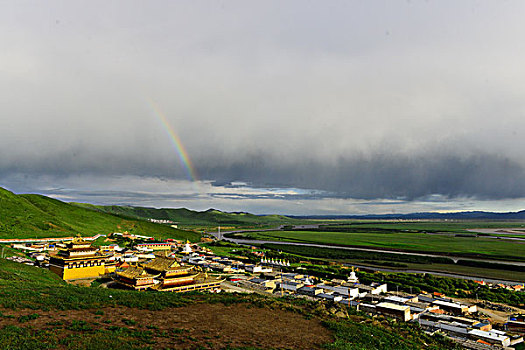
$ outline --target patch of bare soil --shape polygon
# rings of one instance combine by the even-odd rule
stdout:
[[[492,323],[503,324],[507,321],[509,316],[516,313],[525,313],[525,309],[514,307],[510,307],[510,310],[511,311],[505,311],[495,310],[487,308],[484,308],[478,305],[478,311],[483,313],[488,316]],[[465,301],[472,304],[476,304],[476,299],[468,298],[458,299],[456,300]],[[491,302],[490,304],[494,305],[498,305],[506,307],[509,307],[508,305],[501,303]]]
[[[85,279],[80,279],[68,281],[68,283],[74,285],[78,286],[89,287],[91,284],[95,279],[96,278],[89,278]]]
[[[75,322],[84,321],[95,330],[117,326],[135,330],[148,330],[152,332],[153,348],[174,348],[181,349],[202,348],[217,349],[233,347],[246,347],[286,349],[315,349],[334,340],[332,334],[316,319],[306,319],[300,314],[278,309],[274,310],[256,307],[245,304],[235,304],[228,306],[221,304],[194,304],[185,307],[164,309],[159,311],[154,311],[129,308],[106,308],[98,310],[39,311],[31,310],[0,310],[4,316],[0,318],[0,329],[10,324],[22,327],[31,327],[38,329],[60,330],[64,337],[76,333],[67,327]],[[34,317],[20,317],[37,313],[38,317]]]

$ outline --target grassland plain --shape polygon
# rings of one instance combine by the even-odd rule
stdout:
[[[501,265],[478,261],[478,266],[474,265],[476,261],[466,261],[473,264],[463,265],[461,260],[457,264],[451,259],[445,257],[439,258],[425,258],[416,256],[392,254],[379,252],[355,251],[333,248],[310,247],[280,244],[265,244],[261,246],[269,258],[285,259],[291,262],[294,267],[300,266],[299,261],[310,261],[314,264],[317,262],[326,264],[330,261],[380,269],[386,269],[399,272],[412,271],[426,271],[477,277],[481,279],[487,278],[496,280],[525,281],[525,266]],[[225,241],[203,244],[216,254],[240,259],[244,256],[250,256],[248,248]],[[258,261],[256,257],[249,257],[254,262]]]
[[[17,195],[0,188],[0,238],[36,238],[73,236],[77,234],[88,236],[127,231],[133,233],[151,235],[160,238],[188,239],[192,241],[197,241],[201,238],[197,233],[179,230],[163,225],[152,223],[139,219],[129,219],[106,213],[94,211],[65,203],[45,196],[29,194],[25,195]]]
[[[387,319],[374,319],[355,313],[340,306],[321,304],[300,300],[271,298],[257,295],[203,294],[180,294],[130,291],[67,285],[49,271],[0,259],[0,343],[4,349],[148,349],[167,348],[202,349],[266,349],[270,348],[303,349],[323,348],[328,349],[451,349],[455,346],[444,338],[425,335],[414,325],[393,322]],[[343,318],[333,317],[334,311],[349,315]]]
[[[403,229],[389,230],[385,232],[377,232],[377,228],[364,228],[358,232],[337,232],[322,230],[265,231],[255,232],[234,233],[233,237],[259,240],[282,241],[305,243],[311,243],[342,246],[367,247],[382,249],[399,250],[411,252],[422,252],[447,255],[484,258],[507,260],[525,261],[525,245],[519,242],[493,238],[489,238],[472,234],[452,235],[417,232],[407,232]]]

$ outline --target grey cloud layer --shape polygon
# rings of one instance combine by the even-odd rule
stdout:
[[[523,167],[507,158],[485,154],[462,157],[454,155],[433,153],[419,156],[374,155],[366,158],[340,158],[334,163],[308,158],[283,161],[272,155],[260,154],[234,160],[214,158],[208,162],[199,162],[197,169],[201,178],[213,180],[222,185],[234,181],[243,181],[254,187],[268,187],[298,188],[323,191],[303,197],[358,198],[365,199],[382,198],[412,200],[438,194],[451,198],[458,197],[470,197],[480,199],[497,199],[525,197],[525,172]],[[93,174],[112,176],[118,175],[155,176],[162,178],[185,178],[182,169],[171,161],[166,163],[145,157],[141,159],[122,159],[116,156],[114,160],[100,158],[87,160],[80,162],[73,157],[48,158],[45,164],[36,164],[32,167],[15,167],[3,173],[49,174],[57,177],[74,175]],[[293,199],[300,196],[287,196]],[[99,164],[95,168],[92,163]]]
[[[222,182],[245,181],[254,186],[293,187],[325,191],[324,196],[347,198],[423,198],[430,195],[487,199],[519,198],[525,196],[525,137],[525,79],[522,2],[482,3],[474,1],[408,2],[403,1],[306,3],[301,1],[248,3],[243,1],[219,3],[161,1],[149,4],[91,2],[73,4],[7,3],[0,13],[0,29],[4,36],[0,44],[0,177],[16,173],[53,175],[57,179],[75,174],[124,175],[180,179],[186,176],[165,127],[147,100],[154,99],[186,147],[201,180]]]
[[[406,157],[377,155],[366,159],[361,158],[347,159],[342,158],[334,165],[329,165],[319,161],[297,161],[292,163],[282,164],[263,156],[256,156],[249,160],[236,162],[226,166],[215,167],[208,170],[209,177],[224,181],[231,179],[247,181],[256,186],[285,186],[323,190],[329,192],[331,196],[345,198],[399,198],[411,200],[437,194],[449,197],[474,197],[480,199],[496,199],[525,197],[525,171],[520,165],[505,158],[488,155],[479,155],[462,158],[458,156],[429,154],[421,157]]]

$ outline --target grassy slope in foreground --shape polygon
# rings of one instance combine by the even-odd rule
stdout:
[[[234,340],[246,330],[257,329],[254,335],[262,342],[267,338],[276,338],[272,323],[262,332],[261,323],[269,323],[276,312],[280,319],[288,320],[300,318],[304,321],[324,325],[326,331],[333,335],[334,342],[324,345],[328,349],[449,349],[453,346],[443,338],[426,336],[413,325],[372,319],[364,316],[352,315],[346,320],[337,319],[327,313],[325,308],[316,303],[294,299],[283,300],[255,295],[205,294],[186,294],[130,291],[99,288],[79,287],[66,284],[49,271],[0,259],[0,321],[3,326],[0,330],[0,340],[5,348],[35,349],[63,347],[81,349],[97,348],[101,349],[156,348],[173,348],[174,344],[186,348],[248,348],[253,349],[261,347],[255,337],[242,345]],[[217,310],[216,322],[210,323],[200,332],[195,333],[193,327],[202,327],[203,321],[198,325],[185,322],[189,318],[177,314],[179,309],[183,315],[188,306],[192,307],[192,313],[199,312],[199,308]],[[239,304],[237,315],[227,319],[244,319],[235,333],[221,329],[221,308]],[[245,316],[256,307],[269,317],[253,321]],[[143,319],[145,313],[152,320],[150,324]],[[216,332],[223,340],[210,336]],[[296,323],[292,322],[289,327],[291,333]],[[74,312],[65,312],[61,310],[79,310]],[[211,327],[215,327],[214,333],[209,332]],[[67,316],[75,313],[76,318]],[[274,339],[276,345],[281,339]],[[212,304],[221,306],[211,308]],[[338,308],[344,312],[346,308]]]
[[[151,235],[160,238],[168,237],[196,241],[200,238],[196,233],[183,231],[166,226],[147,222],[143,220],[122,218],[114,215],[78,207],[44,196],[31,194],[17,195],[0,188],[0,238],[29,238],[52,237],[65,237],[80,234],[84,236],[90,236],[98,234],[104,234],[127,231],[133,233]]]
[[[506,260],[524,260],[525,254],[525,244],[516,244],[516,242],[491,238],[477,237],[473,235],[469,237],[462,237],[406,232],[387,233],[361,232],[357,233],[343,232],[293,231],[268,231],[266,232],[251,232],[243,233],[242,237],[251,239],[298,242],[345,246],[369,247],[373,248],[401,250],[415,252],[423,252],[461,256],[484,257]],[[236,234],[237,238],[242,234]]]
[[[73,203],[74,205],[84,207],[103,212],[115,214],[129,217],[147,219],[170,220],[178,223],[182,225],[213,225],[254,226],[269,225],[290,224],[304,222],[305,220],[294,219],[279,215],[272,215],[260,216],[248,213],[229,213],[211,209],[200,212],[182,208],[161,208],[161,209],[142,207],[124,206],[102,206],[79,203]]]

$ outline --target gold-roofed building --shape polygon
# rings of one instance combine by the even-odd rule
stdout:
[[[220,284],[223,280],[211,278],[202,274],[193,266],[182,266],[174,259],[163,257],[155,257],[157,258],[141,264],[140,267],[135,266],[116,273],[117,282],[122,286],[139,290],[150,288],[159,291],[166,291],[183,292],[193,290],[203,290],[220,288]],[[153,283],[146,282],[148,278],[152,279]]]
[[[137,290],[144,290],[148,288],[154,286],[155,282],[154,278],[158,277],[158,274],[150,274],[144,269],[140,267],[136,266],[131,266],[121,271],[117,271],[116,274],[118,283],[125,287]]]
[[[192,266],[181,266],[174,258],[160,257],[159,256],[141,265],[150,272],[161,274],[163,278],[169,278],[177,276],[181,276],[186,275],[191,272],[195,268]]]
[[[106,262],[106,257],[100,254],[96,247],[91,246],[91,243],[84,240],[79,236],[71,241],[60,246],[55,254],[50,255],[49,269],[65,280],[69,280],[87,278],[95,278],[105,274],[106,270],[105,264]]]
[[[224,280],[211,277],[204,273],[196,273],[183,279],[188,280],[191,278],[191,283],[182,282],[181,279],[176,280],[172,279],[163,280],[162,283],[156,284],[151,288],[158,291],[180,292],[199,291],[204,290],[208,290],[219,289],[221,282]]]

